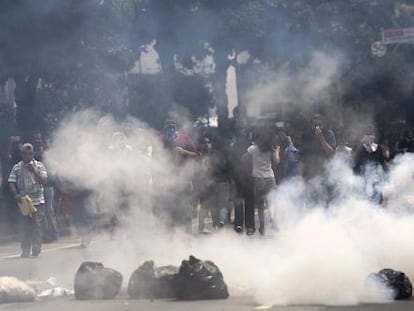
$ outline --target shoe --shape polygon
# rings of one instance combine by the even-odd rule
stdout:
[[[31,256],[34,257],[38,257],[38,256],[40,253],[40,251],[35,251],[37,252],[32,252]]]
[[[240,233],[244,232],[243,231],[243,228],[240,226],[235,226],[234,228],[235,232]]]
[[[88,248],[90,246],[91,242],[90,240],[82,240],[80,244],[80,247],[83,249]]]
[[[264,227],[260,227],[259,230],[260,235],[263,236],[265,235],[265,228]]]
[[[23,252],[20,257],[23,258],[27,258],[31,255],[29,253]]]
[[[250,236],[254,235],[255,231],[255,229],[253,228],[249,228],[246,230],[246,234],[249,236]]]
[[[224,227],[225,223],[222,221],[221,221],[218,226],[219,229]]]

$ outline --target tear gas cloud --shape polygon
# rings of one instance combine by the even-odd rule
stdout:
[[[344,56],[338,53],[328,53],[320,51],[314,51],[311,55],[307,64],[303,66],[299,72],[294,72],[289,64],[283,64],[276,70],[268,68],[264,68],[258,78],[257,84],[250,89],[246,93],[245,99],[248,111],[252,115],[258,115],[262,109],[266,110],[287,103],[301,105],[303,109],[310,109],[309,105],[326,97],[335,82],[339,80],[342,67],[344,66],[345,60]]]
[[[387,267],[403,271],[414,280],[414,250],[411,245],[414,238],[414,217],[409,209],[395,211],[372,205],[362,194],[363,180],[354,175],[342,157],[338,155],[327,165],[328,179],[337,194],[327,210],[325,204],[311,200],[310,192],[319,184],[318,180],[308,183],[295,179],[284,182],[270,195],[271,203],[270,213],[276,218],[279,229],[277,233],[264,239],[237,235],[231,231],[224,230],[208,236],[190,236],[178,230],[173,231],[162,226],[151,212],[152,194],[163,190],[148,186],[149,176],[167,181],[164,190],[172,191],[181,181],[169,158],[161,147],[158,135],[140,122],[132,119],[119,125],[109,118],[102,118],[89,111],[77,114],[65,121],[54,137],[53,144],[48,154],[48,162],[61,177],[93,189],[101,196],[107,198],[100,204],[111,205],[121,199],[116,189],[127,187],[132,196],[132,214],[119,230],[113,241],[106,241],[102,247],[80,256],[79,261],[87,259],[97,260],[122,272],[126,280],[133,271],[146,260],[154,260],[157,265],[178,264],[191,254],[201,258],[213,260],[220,268],[229,287],[231,295],[252,295],[258,304],[280,305],[293,304],[355,304],[363,302],[383,302],[391,299],[388,292],[380,289],[374,290],[366,285],[366,277],[371,273]],[[405,155],[397,159],[391,168],[388,187],[393,189],[387,197],[388,206],[398,206],[401,193],[406,194],[414,191],[412,162],[413,156]],[[131,155],[110,153],[113,133],[121,130],[127,132],[128,142],[132,147]],[[192,168],[180,170],[187,177],[191,175]],[[153,152],[150,158],[147,151],[151,145]]]

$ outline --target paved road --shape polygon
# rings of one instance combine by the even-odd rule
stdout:
[[[402,311],[414,310],[414,300],[387,304],[377,304],[342,307],[312,306],[298,306],[278,307],[262,306],[255,304],[253,298],[238,296],[226,300],[208,301],[181,302],[161,300],[152,301],[146,300],[129,300],[123,291],[118,299],[107,301],[75,301],[72,297],[56,298],[44,298],[33,303],[7,304],[0,305],[0,310],[48,310],[71,311],[75,309],[80,310],[100,311],[111,310],[167,310],[176,311],[194,310],[201,311],[206,310],[210,311],[219,310],[273,310],[300,311],[304,310],[317,311],[331,310],[346,311],[359,310],[372,311],[376,310],[383,311],[393,310]],[[78,239],[63,239],[56,243],[44,245],[44,250],[39,258],[19,259],[20,252],[18,242],[0,246],[0,275],[15,276],[24,280],[45,280],[51,276],[56,277],[60,286],[72,288],[74,274],[82,260],[100,260],[102,255],[108,252],[108,245],[115,242],[109,241],[107,237],[98,237],[89,249],[80,249]],[[111,258],[107,257],[104,263],[111,267],[124,256],[127,261],[125,254],[117,254],[111,263]],[[124,275],[128,275],[132,272],[120,269]]]
[[[157,300],[156,301],[140,300],[129,300],[123,297],[114,300],[104,301],[77,301],[71,298],[47,299],[32,303],[8,304],[0,305],[0,310],[37,310],[42,311],[51,310],[68,311],[77,310],[100,311],[128,311],[132,310],[159,311],[163,310],[174,311],[219,311],[229,311],[266,310],[289,311],[360,311],[412,311],[414,307],[414,301],[397,302],[392,304],[348,306],[333,307],[323,306],[294,306],[278,307],[258,306],[253,303],[251,299],[244,297],[230,298],[226,300],[204,301],[181,302]]]

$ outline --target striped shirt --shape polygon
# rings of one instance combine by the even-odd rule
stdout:
[[[15,183],[17,186],[20,195],[28,195],[31,199],[34,206],[46,203],[45,202],[44,197],[44,191],[43,187],[32,172],[29,171],[26,164],[22,160],[12,168],[8,180],[9,183]],[[36,168],[39,173],[41,177],[47,178],[47,172],[45,166],[40,161],[33,160]]]

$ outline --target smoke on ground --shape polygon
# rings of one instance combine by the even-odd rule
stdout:
[[[321,200],[313,200],[312,191],[320,183],[317,179],[309,184],[295,178],[283,183],[270,197],[272,202],[270,210],[277,221],[279,231],[264,238],[241,236],[228,229],[206,236],[193,236],[163,227],[151,213],[152,195],[161,191],[173,191],[182,180],[159,142],[159,136],[135,119],[119,125],[108,117],[103,119],[90,111],[75,115],[66,121],[56,134],[47,158],[49,163],[58,174],[66,179],[94,189],[102,196],[112,198],[100,204],[115,204],[120,200],[119,189],[126,186],[132,198],[132,211],[113,241],[109,241],[89,254],[88,259],[95,259],[122,272],[127,280],[133,270],[146,260],[154,260],[157,265],[178,264],[191,254],[201,258],[213,260],[220,268],[229,287],[231,295],[252,295],[258,304],[278,305],[295,304],[323,304],[338,305],[390,301],[389,292],[366,287],[366,278],[371,273],[387,267],[403,271],[414,280],[414,249],[411,244],[414,239],[414,218],[407,203],[405,210],[399,209],[401,196],[414,192],[412,156],[407,155],[397,158],[391,168],[386,200],[390,209],[371,204],[362,194],[363,180],[355,175],[339,155],[327,165],[328,181],[335,194],[335,199],[330,201],[329,209]],[[110,153],[113,133],[121,130],[127,132],[130,155]],[[151,177],[164,180],[167,188],[156,188],[150,181]],[[188,167],[179,171],[188,178],[192,170]],[[79,260],[86,259],[81,254]]]

